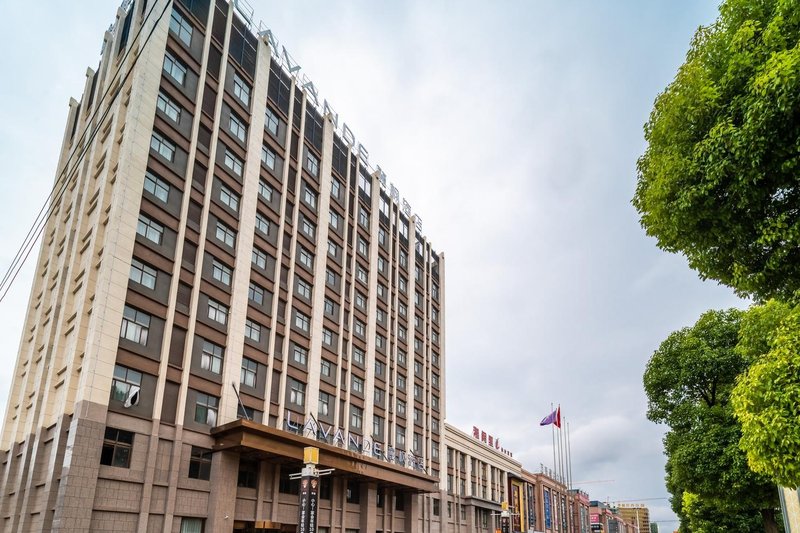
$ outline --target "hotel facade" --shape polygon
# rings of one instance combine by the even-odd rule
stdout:
[[[444,476],[444,259],[421,233],[421,222],[352,135],[268,31],[260,31],[242,8],[222,0],[125,0],[105,37],[99,67],[89,71],[81,101],[71,100],[49,218],[44,231],[0,443],[0,527],[4,531],[77,531],[154,532],[295,531],[298,521],[298,480],[305,446],[319,447],[319,468],[334,469],[320,480],[319,532],[421,531],[430,501]]]

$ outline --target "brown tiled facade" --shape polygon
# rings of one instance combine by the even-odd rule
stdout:
[[[426,494],[439,491],[445,445],[444,259],[421,233],[419,222],[363,148],[295,70],[269,34],[256,32],[226,0],[125,0],[105,37],[99,67],[88,71],[82,100],[71,102],[56,179],[53,213],[46,226],[0,443],[0,531],[293,531],[297,523],[297,485],[288,475],[300,471],[303,446],[315,443],[321,450],[320,467],[335,468],[324,480],[320,497],[320,532],[420,531],[426,518]]]

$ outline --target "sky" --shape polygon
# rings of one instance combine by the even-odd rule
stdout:
[[[496,436],[530,472],[553,464],[550,429],[537,424],[558,403],[570,427],[573,479],[596,500],[645,502],[664,531],[676,528],[663,481],[662,428],[648,421],[641,377],[650,356],[671,331],[693,324],[705,309],[746,305],[727,288],[699,280],[682,257],[661,252],[641,228],[630,201],[636,187],[636,160],[644,150],[643,128],[656,96],[674,77],[696,28],[716,18],[716,0],[658,0],[398,1],[351,0],[346,2],[250,0],[257,20],[263,20],[328,100],[423,220],[423,232],[445,257],[447,422],[469,433],[474,425]],[[104,31],[114,19],[116,2],[23,2],[0,0],[0,136],[0,271],[5,272],[47,196],[53,180],[70,98],[80,99],[87,66],[97,66]],[[0,407],[4,411],[40,243],[0,304]]]

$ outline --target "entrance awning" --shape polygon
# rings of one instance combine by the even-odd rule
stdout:
[[[265,459],[288,460],[302,463],[304,448],[310,446],[319,448],[319,468],[334,468],[337,474],[345,473],[373,480],[383,485],[395,486],[413,492],[438,492],[438,479],[425,473],[305,437],[247,420],[240,419],[211,429],[211,435],[215,438],[214,451],[231,451],[255,455]]]

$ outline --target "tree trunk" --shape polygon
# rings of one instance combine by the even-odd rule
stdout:
[[[763,524],[765,533],[778,533],[778,529],[775,517],[775,509],[762,509],[760,512],[762,516]]]

